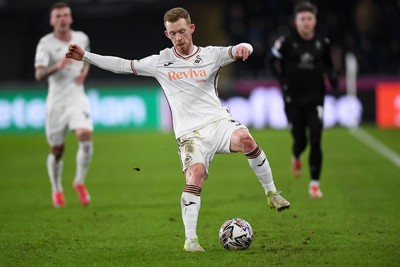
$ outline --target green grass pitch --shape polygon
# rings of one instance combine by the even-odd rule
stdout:
[[[185,183],[177,153],[177,146],[172,133],[147,133],[143,132],[123,133],[94,133],[94,156],[87,180],[87,185],[92,197],[91,206],[81,207],[71,186],[75,170],[76,139],[72,134],[68,136],[64,161],[63,182],[67,208],[56,209],[51,206],[50,187],[46,171],[47,145],[43,134],[0,135],[0,266],[264,266],[400,266],[400,168],[352,136],[346,128],[325,129],[323,140],[324,160],[321,182],[325,197],[320,200],[309,199],[307,188],[309,180],[307,163],[308,151],[302,157],[304,168],[301,179],[293,179],[290,170],[290,151],[291,139],[287,130],[252,130],[253,136],[266,153],[271,165],[277,187],[292,204],[290,210],[279,213],[268,208],[263,190],[242,154],[216,155],[210,167],[210,176],[204,185],[197,233],[206,253],[186,253],[182,251],[184,235],[180,209],[180,196]],[[218,231],[221,224],[232,217],[241,217],[250,222],[255,233],[252,246],[247,251],[225,251],[218,242]],[[363,129],[400,155],[400,130],[381,130],[366,125]]]

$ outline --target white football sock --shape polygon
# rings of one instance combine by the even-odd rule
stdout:
[[[266,195],[270,191],[276,192],[276,188],[274,184],[272,173],[268,160],[265,154],[262,149],[260,149],[257,145],[257,147],[254,151],[245,154],[251,167],[258,178],[265,191]]]
[[[196,230],[198,218],[201,202],[200,196],[197,196],[187,192],[183,192],[181,198],[182,217],[185,229],[185,235],[187,239],[197,238]]]
[[[79,142],[79,147],[76,156],[76,175],[74,181],[75,184],[81,184],[85,182],[85,178],[92,158],[93,152],[93,142],[90,140],[86,141],[83,141]]]
[[[63,190],[61,181],[62,179],[62,175],[63,162],[61,158],[59,161],[56,161],[55,156],[54,154],[50,153],[47,158],[47,168],[52,188],[52,192],[62,192]]]
[[[311,180],[309,185],[310,187],[313,186],[318,186],[319,188],[320,182],[319,184],[319,180]]]

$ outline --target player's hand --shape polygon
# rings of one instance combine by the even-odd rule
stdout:
[[[278,78],[279,83],[281,87],[282,91],[287,92],[289,89],[289,82],[283,77],[279,77],[281,78]]]
[[[85,52],[79,45],[75,44],[70,44],[68,48],[68,50],[66,54],[66,58],[71,58],[75,60],[81,61],[83,57]]]
[[[250,54],[250,53],[249,49],[244,46],[240,46],[236,48],[236,52],[235,56],[236,60],[241,59],[244,61],[247,60]]]
[[[71,62],[72,64],[71,59],[65,58],[63,58],[57,62],[55,66],[57,70],[60,70],[64,68],[67,64],[71,64]]]

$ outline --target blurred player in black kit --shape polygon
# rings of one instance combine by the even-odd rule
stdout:
[[[315,31],[316,23],[317,7],[309,2],[299,2],[294,9],[295,22],[296,32],[287,37],[280,37],[275,43],[271,50],[271,55],[269,63],[272,74],[277,78],[282,87],[285,105],[285,110],[294,142],[292,149],[293,156],[292,161],[293,172],[296,177],[301,176],[301,163],[300,158],[302,153],[306,149],[308,138],[310,143],[310,150],[309,161],[311,176],[311,180],[309,188],[309,193],[312,198],[322,198],[323,194],[320,189],[319,183],[322,163],[322,158],[321,141],[323,126],[323,108],[325,92],[324,73],[328,76],[332,89],[337,90],[338,84],[337,76],[334,70],[331,57],[329,39],[318,35]]]

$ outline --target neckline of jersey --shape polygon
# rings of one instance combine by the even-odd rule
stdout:
[[[190,55],[185,57],[180,55],[176,50],[174,46],[173,48],[173,52],[175,56],[179,58],[184,60],[188,60],[200,52],[201,48],[198,46],[196,46],[197,48],[194,53]]]

